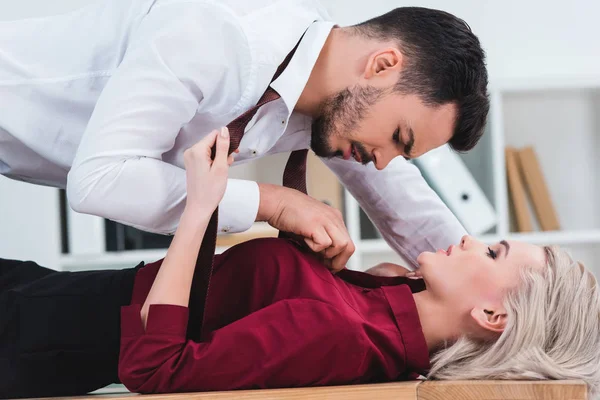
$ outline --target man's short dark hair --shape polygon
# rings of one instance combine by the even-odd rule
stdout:
[[[418,7],[404,7],[395,9],[387,13],[354,26],[358,33],[373,39],[396,42],[404,57],[405,64],[401,78],[395,89],[404,94],[418,94],[426,105],[434,106],[455,103],[458,110],[453,135],[448,144],[456,151],[462,152],[470,150],[477,144],[485,129],[489,107],[489,96],[487,91],[488,77],[485,62],[485,54],[478,39],[464,21],[446,12]]]

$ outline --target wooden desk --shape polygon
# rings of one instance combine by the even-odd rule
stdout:
[[[441,400],[587,400],[587,394],[586,385],[580,381],[464,381],[426,382],[412,381],[405,382],[378,384],[328,387],[260,390],[153,395],[117,394],[92,395],[68,398],[75,400],[131,400],[142,397],[146,400],[230,400],[297,400],[301,399],[332,400]]]

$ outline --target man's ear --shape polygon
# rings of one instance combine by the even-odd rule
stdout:
[[[486,307],[484,308],[473,308],[471,311],[471,316],[476,323],[487,332],[502,333],[506,327],[507,319],[507,314],[503,307]]]
[[[364,78],[368,79],[386,75],[390,75],[390,71],[395,75],[401,70],[403,61],[403,54],[396,48],[390,47],[388,48],[380,49],[370,54],[365,67]]]

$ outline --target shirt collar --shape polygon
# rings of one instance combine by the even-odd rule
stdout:
[[[430,368],[430,363],[429,352],[420,321],[415,301],[410,288],[406,285],[400,285],[396,286],[383,286],[382,288],[391,307],[401,336],[405,351],[406,357],[405,365],[408,372],[415,372],[425,376]]]
[[[344,269],[338,272],[337,276],[346,281],[361,287],[376,288],[381,288],[384,292],[394,315],[407,357],[405,363],[407,371],[425,375],[430,368],[429,352],[422,328],[413,294],[427,289],[423,280],[414,280],[403,277],[385,277],[377,276],[354,270]]]
[[[338,272],[338,276],[346,281],[362,287],[377,288],[384,286],[394,286],[402,284],[406,285],[411,289],[412,293],[416,293],[426,289],[425,283],[422,279],[416,280],[410,279],[400,276],[390,277],[378,276],[359,271],[358,271],[345,268]]]
[[[328,21],[316,21],[311,24],[306,31],[288,65],[278,78],[271,83],[271,87],[278,92],[285,104],[291,114],[301,94],[305,87],[319,55],[329,35],[335,24]]]

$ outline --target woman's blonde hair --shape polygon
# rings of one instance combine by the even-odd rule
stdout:
[[[595,278],[583,265],[574,261],[567,252],[556,247],[544,247],[548,267],[542,270],[529,267],[522,268],[520,285],[506,294],[505,305],[508,315],[506,328],[496,342],[483,343],[464,337],[438,352],[432,358],[428,379],[451,380],[504,379],[518,380],[558,379],[580,379],[586,382],[591,394],[597,393],[600,388],[600,294]]]

